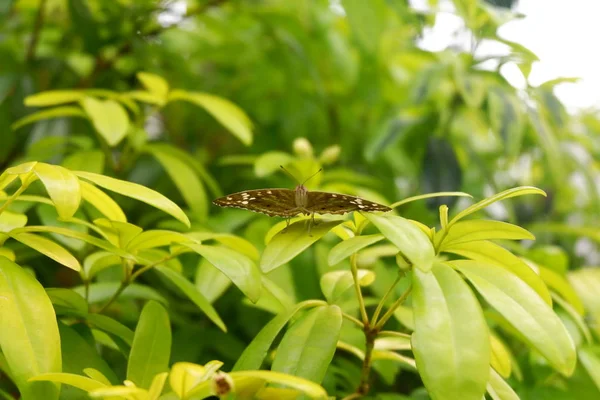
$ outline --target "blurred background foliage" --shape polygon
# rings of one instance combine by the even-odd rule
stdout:
[[[600,116],[593,110],[570,115],[552,91],[555,86],[572,80],[560,78],[518,91],[499,73],[502,65],[516,65],[526,79],[537,58],[529,49],[498,36],[498,28],[517,17],[508,1],[453,0],[455,11],[464,21],[463,33],[470,36],[469,48],[457,46],[436,53],[421,49],[417,42],[437,18],[438,1],[429,0],[430,11],[418,11],[406,0],[3,0],[0,11],[0,170],[26,160],[44,161],[119,177],[151,186],[187,208],[197,228],[239,233],[261,249],[273,219],[238,210],[217,211],[209,200],[224,193],[264,187],[292,187],[296,183],[277,171],[282,163],[300,180],[324,166],[325,170],[309,186],[355,194],[388,204],[412,195],[438,191],[466,191],[478,199],[513,186],[532,185],[546,190],[548,198],[524,197],[489,208],[493,217],[524,225],[536,234],[538,241],[510,249],[570,279],[569,289],[585,303],[587,322],[595,335],[600,335],[596,319],[600,313],[598,269],[585,267],[600,264],[597,246],[600,197],[597,189]],[[215,356],[231,364],[272,314],[241,303],[241,295],[195,259],[182,257],[184,268],[202,292],[213,300],[231,332],[222,337],[215,328],[194,323],[184,305],[171,310],[176,324],[173,359],[204,363]],[[557,376],[541,359],[511,343],[520,377],[510,380],[524,398],[598,398],[599,394],[588,374],[579,369],[571,379]],[[273,276],[294,300],[319,297],[318,276],[327,266],[325,260],[331,244],[323,240]],[[399,210],[402,215],[434,226],[440,203],[462,209],[468,199],[444,198],[412,203]],[[339,356],[324,385],[332,394],[337,386],[352,385],[360,365]],[[418,376],[395,380],[395,368],[377,368],[380,388],[419,396]],[[178,228],[150,209],[120,198],[133,224]],[[45,286],[71,286],[79,283],[63,269],[34,268]],[[71,108],[56,90],[115,101],[109,110],[96,103]],[[486,40],[505,44],[506,54],[478,57],[477,47]],[[131,299],[120,302],[121,319],[135,324],[140,306]],[[386,281],[385,248],[368,262]],[[43,109],[30,106],[58,107],[54,112],[24,119]],[[179,101],[163,96],[180,88]],[[104,119],[113,124],[104,130],[97,125]],[[375,284],[373,291],[381,295],[386,286]],[[46,100],[32,96],[42,92],[51,94]],[[123,132],[123,138],[110,139],[115,130]],[[28,263],[31,254],[17,254]]]

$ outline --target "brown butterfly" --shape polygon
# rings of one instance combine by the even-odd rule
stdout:
[[[294,190],[279,188],[251,190],[234,193],[214,200],[213,203],[219,206],[240,208],[273,216],[283,217],[288,219],[300,214],[309,215],[314,219],[314,214],[343,214],[354,211],[381,211],[385,212],[390,211],[390,207],[353,196],[328,192],[310,191],[302,184],[298,184]]]

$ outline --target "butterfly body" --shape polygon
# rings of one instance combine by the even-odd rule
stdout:
[[[219,206],[240,208],[273,216],[288,218],[301,214],[309,215],[320,214],[343,214],[354,211],[391,211],[389,207],[353,196],[329,192],[309,191],[304,185],[298,185],[294,190],[277,188],[269,189],[252,190],[235,193],[217,199],[212,202]]]

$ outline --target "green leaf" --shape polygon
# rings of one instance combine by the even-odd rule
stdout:
[[[569,376],[574,370],[576,363],[575,347],[565,327],[549,305],[542,300],[532,288],[513,274],[495,265],[472,261],[451,261],[451,265],[463,273],[490,305],[494,308],[523,336],[527,343],[543,355],[553,367],[565,376]]]
[[[454,253],[473,260],[497,265],[509,270],[533,288],[548,305],[552,305],[552,301],[550,293],[544,282],[540,276],[526,264],[523,260],[504,248],[494,243],[487,241],[475,241],[471,242],[450,245],[444,249],[445,252]]]
[[[546,193],[540,189],[529,186],[523,186],[509,189],[487,198],[468,207],[456,215],[449,223],[450,226],[456,223],[461,219],[486,207],[496,202],[513,197],[531,194],[538,194],[546,196]]]
[[[126,252],[116,247],[107,241],[84,233],[59,227],[45,226],[35,226],[32,225],[21,228],[17,228],[11,232],[11,236],[23,233],[40,232],[54,233],[68,237],[75,238],[84,241],[97,247],[105,250],[124,258],[133,260],[135,258]]]
[[[143,229],[133,224],[125,222],[113,221],[104,218],[100,218],[93,221],[94,224],[106,239],[119,248],[127,248],[128,244],[141,233],[142,233]]]
[[[87,256],[84,261],[83,270],[83,275],[87,280],[91,280],[94,277],[100,272],[105,269],[115,265],[121,265],[121,258],[109,252],[102,251],[98,251]]]
[[[200,293],[204,295],[211,304],[216,300],[230,287],[232,283],[230,279],[218,269],[216,268],[205,259],[201,258],[199,261],[194,280],[195,286]]]
[[[161,151],[161,147],[149,145],[151,146],[145,146],[143,150],[153,155],[163,167],[175,185],[185,201],[188,205],[197,215],[201,219],[206,219],[208,212],[208,204],[209,204],[205,190],[193,168],[183,160],[168,152]]]
[[[111,198],[93,185],[85,181],[80,181],[81,193],[83,199],[89,203],[108,219],[115,221],[127,222],[125,214],[117,203]]]
[[[263,252],[260,263],[260,266],[263,272],[269,272],[286,263],[292,259],[314,243],[343,221],[322,221],[317,225],[312,227],[310,236],[303,220],[292,224],[284,230],[276,234],[267,245]]]
[[[397,202],[393,203],[390,207],[395,208],[408,203],[419,200],[438,197],[448,197],[452,196],[463,197],[468,197],[473,198],[470,194],[462,192],[437,192],[435,193],[430,193],[422,195],[415,196],[409,197]]]
[[[416,226],[408,220],[401,217],[392,215],[380,216],[374,214],[366,213],[364,215],[370,222],[374,224],[377,228],[389,241],[393,243],[412,264],[423,271],[427,271],[431,270],[435,254],[434,249],[428,237]]]
[[[101,372],[97,372],[108,378],[109,383],[117,383],[118,379],[105,360],[101,358],[93,344],[85,340],[77,331],[73,326],[68,326],[59,321],[59,328],[61,340],[61,348],[63,360],[63,365],[62,372],[69,373],[81,373],[84,368],[92,368]],[[85,395],[79,391],[69,388],[63,388],[61,391],[61,399],[65,398],[78,399]],[[84,324],[78,327],[81,327],[88,328]]]
[[[254,338],[238,359],[232,370],[232,371],[255,370],[260,368],[266,356],[269,349],[279,333],[289,321],[300,310],[310,307],[314,307],[328,305],[325,302],[317,300],[308,300],[298,304],[292,309],[288,311],[280,313],[261,329],[261,330]]]
[[[155,375],[168,371],[171,348],[171,329],[169,317],[165,309],[158,303],[154,301],[149,301],[144,307],[140,315],[136,329],[133,343],[129,357],[127,367],[127,379],[135,383],[139,387],[149,389]]]
[[[99,329],[115,336],[123,340],[127,345],[132,345],[134,338],[134,332],[124,325],[117,321],[109,317],[99,314],[95,313],[91,313],[87,315],[86,320],[91,324]]]
[[[82,150],[71,154],[63,159],[62,166],[70,170],[81,170],[100,174],[104,172],[105,158],[105,154],[100,150]]]
[[[53,205],[39,204],[36,208],[37,214],[40,220],[43,225],[62,227],[63,228],[80,232],[87,234],[89,229],[87,226],[75,223],[66,222],[59,218],[56,209]],[[82,251],[85,246],[85,242],[75,239],[55,234],[51,234],[52,238],[57,241],[76,251]],[[85,214],[79,209],[74,218],[80,219],[85,218]]]
[[[523,138],[525,131],[524,127],[525,123],[519,100],[511,93],[500,87],[496,87],[489,91],[487,100],[488,108],[488,115],[491,127],[504,141],[507,155],[512,159],[518,157],[520,152]]]
[[[44,373],[46,374],[41,374],[30,379],[31,383],[36,381],[41,382],[46,381],[67,384],[87,392],[91,391],[95,389],[107,387],[107,385],[103,383],[93,379],[83,376],[75,374],[67,373]]]
[[[188,218],[182,210],[173,202],[161,194],[145,187],[141,185],[97,174],[81,171],[76,171],[75,174],[80,177],[90,181],[95,184],[103,188],[120,194],[129,197],[139,200],[155,207],[171,215],[189,227],[190,223]]]
[[[301,378],[273,371],[264,371],[242,371],[232,372],[228,375],[233,379],[234,383],[241,379],[252,378],[263,380],[271,383],[284,385],[301,391],[312,398],[324,400],[328,398],[327,393],[322,387],[308,380]]]
[[[335,271],[329,272],[323,275],[320,280],[320,286],[322,291],[328,302],[333,303],[343,295],[346,291],[354,286],[354,282],[351,271],[339,270],[341,271]],[[357,272],[357,279],[360,286],[367,286],[374,282],[375,278],[375,273],[369,270],[359,269]]]
[[[230,101],[220,97],[205,93],[195,92],[188,92],[181,90],[174,90],[169,93],[168,102],[179,100],[188,101],[203,108],[222,124],[243,143],[246,145],[252,144],[252,123],[244,111]]]
[[[384,236],[380,234],[375,234],[373,235],[355,236],[343,241],[339,243],[330,250],[328,258],[328,264],[331,266],[335,265],[353,254],[370,245],[378,242],[384,238]]]
[[[37,163],[34,170],[36,174],[42,182],[45,187],[48,194],[57,209],[58,215],[62,218],[68,218],[73,216],[77,210],[81,200],[81,196],[79,180],[72,172],[61,166],[42,163]]]
[[[39,93],[25,97],[24,104],[29,107],[42,107],[63,104],[76,102],[84,98],[85,94],[81,91],[67,90],[53,90]]]
[[[59,288],[47,288],[46,292],[48,296],[55,308],[57,313],[61,310],[67,309],[74,310],[82,315],[86,315],[88,311],[88,305],[85,299],[79,294],[71,289]]]
[[[418,269],[413,270],[413,286],[412,301],[414,313],[415,329],[412,338],[412,347],[419,373],[432,399],[467,399],[480,400],[484,395],[489,373],[490,353],[489,333],[482,311],[474,295],[468,286],[454,270],[444,264],[436,264],[427,274]]]
[[[280,170],[280,166],[285,166],[293,161],[294,157],[288,153],[277,151],[271,151],[263,154],[256,159],[254,163],[254,172],[257,177],[265,177],[270,175],[275,172]]]
[[[149,249],[159,247],[168,246],[177,243],[192,242],[195,240],[188,235],[173,231],[165,230],[149,230],[140,233],[131,240],[127,246],[127,249],[131,251],[138,250]]]
[[[169,86],[166,80],[160,76],[155,74],[144,72],[139,72],[136,76],[141,82],[148,91],[160,97],[166,98],[169,91]]]
[[[119,144],[125,137],[129,128],[129,118],[124,108],[117,102],[111,99],[105,100],[100,100],[90,97],[86,97],[79,102],[89,116],[96,131],[105,139],[109,146],[113,147]]]
[[[587,372],[598,389],[600,390],[600,346],[586,346],[579,348],[578,353],[579,359],[584,368]]]
[[[260,256],[257,249],[251,242],[241,237],[232,234],[208,232],[190,232],[185,235],[189,237],[202,242],[209,240],[214,240],[247,256],[254,260],[258,260]]]
[[[15,383],[24,399],[58,399],[59,389],[53,384],[27,382],[30,378],[45,373],[61,371],[61,365],[60,338],[54,310],[50,301],[42,285],[30,274],[20,266],[3,257],[0,257],[0,320],[2,324],[0,331],[0,346],[9,366]]]
[[[493,400],[520,400],[519,396],[516,394],[509,384],[505,382],[499,374],[492,368],[490,368],[490,377],[489,381],[487,385],[487,391],[490,396]]]
[[[177,287],[206,314],[209,319],[225,332],[227,331],[226,326],[216,311],[210,303],[201,293],[196,290],[195,286],[180,274],[166,267],[158,265],[155,269]]]
[[[139,299],[154,300],[164,304],[168,303],[166,299],[157,291],[153,287],[144,285],[137,283],[132,283],[125,288],[119,297],[121,299],[125,299],[130,298]],[[107,301],[118,289],[121,283],[117,282],[96,282],[89,285],[88,303],[95,303]],[[83,296],[85,291],[84,286],[78,286],[71,289]]]
[[[14,232],[9,235],[14,239],[35,250],[43,254],[61,264],[76,271],[80,271],[81,267],[77,259],[63,247],[44,237],[30,233],[20,232]]]
[[[43,110],[33,113],[21,118],[16,121],[11,125],[11,129],[16,130],[22,127],[35,122],[42,120],[58,118],[69,117],[76,117],[87,118],[87,116],[79,107],[67,106],[57,107],[51,109]]]
[[[342,2],[350,28],[357,41],[364,50],[368,53],[375,54],[379,47],[380,38],[384,31],[386,16],[390,11],[383,0],[377,0],[366,2],[359,0],[343,0]]]
[[[261,276],[260,272],[252,260],[244,255],[228,248],[211,246],[189,243],[182,244],[198,253],[229,278],[252,302],[256,303],[260,297],[261,281]]]
[[[273,371],[281,372],[305,378],[317,383],[322,382],[327,369],[333,358],[342,325],[342,311],[337,305],[318,307],[307,312],[305,316],[295,322],[285,334],[278,348],[272,367]]]

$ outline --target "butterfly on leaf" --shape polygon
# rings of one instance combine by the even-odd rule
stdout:
[[[314,214],[343,214],[355,211],[381,211],[385,212],[390,211],[390,207],[350,195],[317,191],[310,191],[302,184],[298,184],[294,190],[279,188],[251,190],[234,193],[214,200],[213,203],[219,206],[240,208],[273,216],[282,217],[288,219],[300,214],[309,215],[314,219]]]

